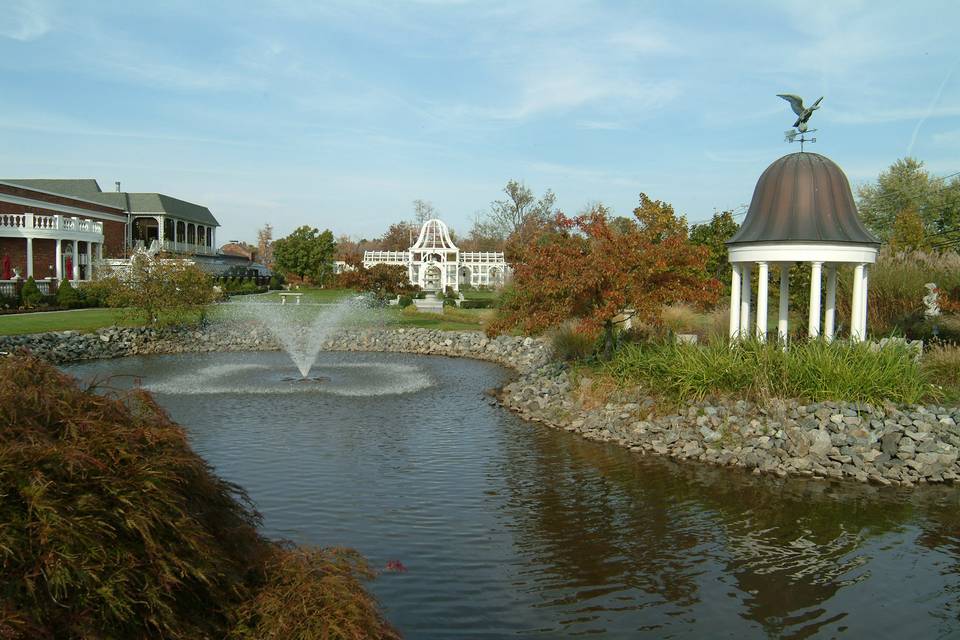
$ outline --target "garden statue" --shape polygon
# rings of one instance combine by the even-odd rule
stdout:
[[[940,315],[940,309],[938,301],[939,292],[936,283],[928,283],[924,285],[928,292],[922,299],[925,307],[924,316],[929,319],[934,318]]]

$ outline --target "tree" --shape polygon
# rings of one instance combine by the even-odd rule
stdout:
[[[912,211],[917,214],[927,235],[956,230],[960,224],[960,176],[948,182],[931,176],[923,167],[923,162],[908,157],[897,161],[887,170],[881,173],[876,183],[862,186],[857,190],[859,215],[868,228],[883,241],[889,241],[893,235],[898,215],[906,211]]]
[[[921,218],[917,212],[911,209],[906,209],[897,214],[892,227],[890,239],[890,247],[897,251],[911,251],[924,249],[928,246],[926,229]]]
[[[407,222],[402,221],[391,225],[386,233],[374,243],[379,246],[380,250],[389,251],[406,251],[413,243],[419,230],[414,228],[414,226]]]
[[[414,222],[417,227],[421,227],[427,220],[438,217],[434,206],[430,202],[419,199],[413,201],[414,213]]]
[[[731,211],[714,212],[710,222],[692,225],[690,229],[690,242],[708,248],[709,256],[706,264],[707,272],[726,287],[731,279],[731,268],[727,259],[728,253],[725,242],[731,238],[739,228],[739,224],[735,220]]]
[[[558,230],[543,233],[517,250],[512,285],[501,300],[500,314],[487,330],[493,335],[517,327],[530,334],[540,332],[571,318],[578,319],[583,331],[605,330],[607,355],[612,349],[614,328],[617,323],[635,317],[651,324],[660,324],[660,311],[664,306],[679,302],[702,305],[716,300],[721,284],[704,272],[709,250],[689,242],[685,218],[677,217],[669,204],[653,200],[641,193],[640,204],[634,211],[635,227],[617,230],[611,227],[604,207],[571,219],[558,213],[555,220]]]
[[[367,269],[360,264],[353,271],[346,271],[339,276],[338,283],[342,287],[364,292],[371,292],[378,298],[382,299],[413,291],[414,287],[409,284],[407,269],[401,265],[377,264]]]
[[[544,223],[552,217],[555,200],[555,196],[549,188],[540,199],[536,200],[531,189],[522,183],[515,180],[509,180],[503,191],[507,195],[507,199],[492,201],[488,217],[489,231],[499,234],[504,239],[513,234],[519,233],[524,227],[534,223]]]
[[[274,262],[277,269],[285,273],[297,275],[301,280],[309,279],[314,283],[322,286],[333,271],[333,264],[336,248],[336,243],[330,230],[323,231],[304,225],[297,229],[288,236],[273,243]]]
[[[111,285],[108,301],[109,306],[123,308],[131,316],[152,325],[184,324],[203,318],[206,308],[214,299],[213,283],[209,275],[194,264],[183,260],[166,259],[137,252],[131,259],[129,269],[105,276]]]
[[[269,268],[273,263],[273,227],[268,223],[257,232],[257,254],[260,261]]]

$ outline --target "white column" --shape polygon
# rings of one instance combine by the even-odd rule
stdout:
[[[835,319],[836,299],[837,277],[837,266],[834,262],[827,266],[827,286],[825,307],[824,314],[824,334],[825,338],[828,342],[833,340],[835,333]]]
[[[863,283],[864,263],[856,264],[854,269],[851,306],[850,333],[851,340],[862,340],[864,336],[861,329],[861,322],[863,299]]]
[[[738,263],[732,263],[731,293],[730,312],[729,333],[730,339],[735,339],[739,336],[740,314],[741,278],[741,265]]]
[[[865,264],[863,269],[862,290],[862,300],[860,308],[861,313],[860,320],[861,335],[864,340],[867,340],[868,299],[868,283],[870,266]]]
[[[28,236],[26,239],[27,244],[26,249],[26,277],[30,277],[34,275],[33,266],[33,238]]]
[[[55,272],[58,283],[62,281],[63,277],[63,263],[62,240],[58,238],[55,241]]]
[[[102,261],[103,257],[103,242],[99,242],[101,243],[97,243],[97,259],[98,261]]]
[[[750,263],[743,263],[741,267],[742,272],[741,293],[740,326],[739,336],[743,337],[749,337],[750,333],[750,323],[751,287],[751,279],[752,267]]]
[[[789,274],[792,263],[780,263],[780,282],[779,303],[778,326],[778,334],[781,341],[784,345],[787,343],[789,332]]]
[[[165,238],[165,229],[164,231],[165,223],[165,219],[162,215],[157,218],[158,222],[158,241],[162,248]]]
[[[79,242],[73,239],[72,244],[73,257],[72,264],[72,273],[69,278],[74,281],[79,280]]]
[[[758,262],[758,289],[757,302],[756,325],[756,334],[758,339],[762,342],[766,341],[767,325],[768,303],[768,282],[769,278],[768,267],[768,263],[764,262]]]
[[[809,336],[814,339],[820,335],[821,295],[822,277],[822,262],[811,262],[811,269],[810,301],[809,306]]]

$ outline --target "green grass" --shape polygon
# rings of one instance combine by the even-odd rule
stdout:
[[[438,314],[415,312],[411,307],[406,310],[401,310],[394,307],[385,310],[386,326],[416,327],[449,331],[480,331],[484,329],[487,321],[491,318],[494,310],[482,309],[456,309],[446,308],[443,315]]]
[[[46,312],[14,314],[0,316],[0,335],[13,335],[72,330],[85,331],[93,331],[100,328],[111,326],[131,326],[137,323],[133,323],[124,318],[123,310],[103,308],[81,309],[58,312]]]
[[[613,359],[599,367],[622,385],[640,385],[677,400],[702,399],[709,395],[739,395],[757,399],[777,397],[817,401],[825,400],[879,403],[885,401],[910,404],[942,398],[943,391],[934,385],[931,374],[914,360],[913,354],[903,346],[890,346],[880,350],[872,349],[869,344],[842,342],[828,344],[822,341],[796,342],[786,351],[774,344],[749,341],[729,346],[723,340],[704,345],[692,345],[668,343],[626,345],[616,353]]]
[[[501,292],[494,290],[462,289],[461,292],[466,300],[495,300],[499,298]]]
[[[290,290],[290,293],[302,293],[301,303],[332,303],[357,294],[355,291],[348,289],[324,289],[301,287],[303,288]],[[280,291],[271,291],[267,293],[257,296],[257,300],[263,300],[271,302],[278,302],[281,300]],[[288,304],[293,303],[295,300],[288,300]]]

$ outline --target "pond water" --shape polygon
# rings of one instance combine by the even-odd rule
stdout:
[[[371,585],[391,621],[409,638],[553,638],[583,636],[611,638],[808,638],[957,638],[960,631],[960,489],[926,486],[912,492],[819,481],[758,478],[741,472],[649,458],[524,421],[490,403],[483,391],[501,384],[509,373],[495,365],[469,360],[389,354],[322,354],[311,374],[322,380],[302,383],[283,380],[298,373],[288,359],[275,352],[126,358],[67,367],[81,378],[113,376],[110,385],[123,387],[140,380],[188,431],[193,445],[224,477],[245,487],[263,514],[265,534],[304,543],[354,546],[382,570],[391,560],[403,563],[406,572],[385,572]]]

